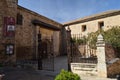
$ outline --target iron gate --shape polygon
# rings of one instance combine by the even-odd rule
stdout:
[[[71,32],[69,29],[67,32],[67,47],[68,61],[68,70],[71,70],[71,63],[91,63],[96,64],[97,62],[96,50],[91,49],[88,44],[85,36],[83,36],[78,34],[74,35],[76,34],[72,35],[71,36]]]
[[[76,42],[71,42],[70,46],[71,45],[70,47],[71,51],[70,58],[71,56],[71,62],[74,63],[97,63],[97,59],[96,54],[91,53],[91,52],[90,48],[89,51],[86,47],[88,46],[84,43],[82,44],[80,44]]]
[[[38,69],[41,70],[47,70],[54,71],[54,58],[53,45],[53,41],[52,37],[50,38],[41,39],[41,34],[38,34]]]

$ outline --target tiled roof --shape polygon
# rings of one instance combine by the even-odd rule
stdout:
[[[97,14],[85,17],[71,21],[64,23],[63,22],[64,26],[75,24],[78,23],[81,23],[94,20],[103,18],[117,15],[120,15],[120,10],[111,10],[113,11],[108,11]]]

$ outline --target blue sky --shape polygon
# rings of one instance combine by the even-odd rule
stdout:
[[[104,12],[110,10],[120,10],[120,0],[19,0],[18,4],[33,11],[38,13],[49,18],[61,23],[66,22],[80,18],[91,15],[96,14],[102,12]]]

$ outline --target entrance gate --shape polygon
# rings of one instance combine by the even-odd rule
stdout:
[[[38,34],[38,69],[41,70],[47,70],[54,71],[54,59],[53,46],[53,42],[52,37],[50,38],[41,39],[41,34]]]
[[[87,43],[87,41],[84,36],[78,35],[79,34],[73,35],[71,35],[71,30],[68,29],[67,32],[67,47],[68,61],[68,69],[71,70],[75,69],[77,71],[82,70],[84,72],[89,71],[96,70],[97,60],[96,51],[91,49],[90,48]],[[87,71],[86,68],[89,69],[91,69]],[[72,68],[74,69],[71,69]]]
[[[91,50],[89,49],[88,51],[87,47],[88,47],[86,43],[83,43],[81,44],[75,41],[76,42],[72,41],[71,41],[70,45],[71,53],[70,52],[71,62],[74,63],[97,63],[97,57],[94,51],[93,52],[91,48]]]

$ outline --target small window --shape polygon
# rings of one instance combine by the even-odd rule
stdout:
[[[17,16],[17,23],[18,25],[22,25],[23,23],[23,16],[22,15],[18,13]]]
[[[82,32],[85,32],[87,29],[86,25],[82,25]]]
[[[102,21],[103,22],[98,22],[99,29],[102,29],[104,26],[104,22]]]

